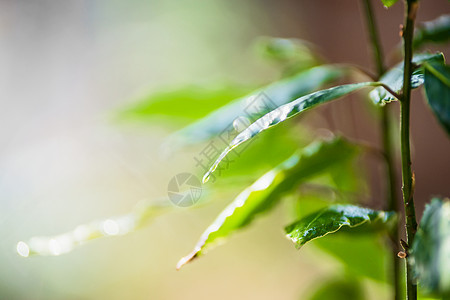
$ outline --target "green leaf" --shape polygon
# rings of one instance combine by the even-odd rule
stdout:
[[[442,53],[431,54],[425,53],[427,54],[418,54],[414,56],[412,60],[414,64],[418,65],[418,68],[414,70],[411,78],[411,82],[412,88],[416,88],[424,83],[424,71],[423,64],[426,62],[438,61],[439,62],[444,62],[444,57]],[[383,75],[380,79],[380,81],[388,86],[396,93],[400,93],[403,88],[403,61],[393,67]],[[375,104],[384,104],[396,100],[394,96],[383,88],[379,87],[370,92],[370,97]]]
[[[311,43],[309,43],[303,40],[292,38],[283,38],[261,37],[256,41],[255,46],[258,53],[264,58],[283,66],[284,71],[284,75],[291,75],[298,72],[320,64],[320,59],[316,53],[318,52]]]
[[[244,117],[251,121],[260,117],[275,107],[282,105],[296,98],[316,90],[325,84],[331,82],[344,74],[345,70],[336,66],[323,65],[307,70],[289,78],[284,79],[259,90],[253,92],[245,97],[234,100],[230,103],[212,112],[203,118],[175,133],[172,138],[179,144],[193,144],[207,140],[222,133],[239,117]]]
[[[251,180],[246,182],[248,183],[260,177],[269,170],[274,168],[298,150],[301,146],[305,146],[312,139],[306,139],[307,134],[302,133],[303,130],[297,130],[295,132],[287,126],[280,126],[261,138],[255,139],[252,143],[248,143],[246,148],[241,148],[239,152],[231,153],[229,159],[229,165],[223,167],[219,174],[221,180],[216,180],[215,189],[220,185],[228,188],[230,183],[237,182],[242,188],[242,180]],[[227,144],[221,140],[215,145],[222,147]],[[214,143],[220,139],[212,139]],[[204,167],[210,167],[206,163]],[[270,152],[270,157],[266,154]]]
[[[442,63],[427,63],[425,66],[425,87],[426,97],[431,108],[434,114],[450,136],[450,67]]]
[[[334,258],[341,263],[345,272],[359,278],[362,276],[381,282],[388,282],[386,269],[390,268],[391,258],[390,249],[386,244],[385,233],[391,224],[383,224],[383,230],[373,224],[367,223],[356,228],[350,228],[346,231],[342,229],[335,233],[329,235],[325,238],[317,239],[310,245]],[[324,199],[317,198],[311,199],[301,195],[298,200],[297,219],[329,206],[331,197]],[[363,233],[360,229],[366,226],[372,228],[370,233],[367,232]],[[339,201],[344,201],[347,199],[339,197]]]
[[[70,252],[79,246],[83,245],[87,242],[100,238],[125,235],[135,231],[144,226],[156,217],[172,208],[167,202],[155,203],[139,202],[134,208],[132,213],[116,217],[95,221],[85,224],[80,225],[71,231],[61,234],[53,236],[39,236],[33,237],[26,242],[22,241],[18,242],[16,249],[18,254],[23,257],[27,257],[36,255],[45,256],[56,256]]]
[[[385,224],[393,218],[394,214],[390,212],[377,211],[352,205],[334,205],[312,214],[290,225],[285,228],[287,235],[296,245],[299,248],[309,241],[313,240],[338,231],[345,226],[352,228],[360,226],[367,223],[380,223]]]
[[[340,165],[333,168],[329,171],[330,177],[335,187],[341,192],[350,192],[355,196],[365,191],[367,195],[367,185],[364,166],[362,165],[360,160],[353,159],[355,160],[350,160]]]
[[[262,56],[272,60],[279,61],[294,61],[307,59],[309,60],[314,59],[314,55],[310,49],[312,46],[311,44],[305,41],[299,39],[293,38],[280,38],[266,37],[262,37],[257,40],[255,45],[257,50]]]
[[[330,255],[336,258],[341,262],[348,272],[356,276],[364,276],[382,282],[386,282],[386,260],[390,258],[389,253],[386,247],[382,242],[378,234],[361,234],[355,235],[350,232],[343,232],[339,231],[322,239],[318,239],[314,241],[313,245]]]
[[[119,120],[153,120],[159,117],[168,117],[177,119],[183,122],[190,121],[203,117],[210,112],[217,108],[226,104],[237,97],[240,97],[248,93],[251,89],[233,84],[214,83],[202,85],[195,84],[158,90],[138,101],[127,108],[123,109],[117,113],[115,117]]]
[[[384,6],[386,7],[390,7],[395,4],[398,0],[381,0]]]
[[[316,290],[312,296],[307,299],[314,300],[331,300],[329,299],[338,300],[363,300],[367,298],[365,298],[363,289],[359,280],[355,278],[344,278],[340,279],[336,279],[330,280],[324,283]]]
[[[273,207],[275,203],[279,202],[282,196],[296,188],[301,183],[313,177],[318,175],[337,164],[354,156],[358,151],[358,147],[341,138],[337,138],[329,142],[315,142],[306,147],[299,153],[294,155],[274,169],[264,175],[238,195],[232,203],[228,205],[202,235],[192,253],[180,260],[177,266],[179,268],[196,257],[202,254],[204,250],[218,240],[228,237],[231,233],[250,224],[256,215],[268,210]]]
[[[360,83],[343,85],[320,91],[309,94],[277,108],[268,113],[253,123],[233,139],[229,145],[220,155],[203,178],[203,182],[207,182],[210,176],[229,152],[241,144],[265,130],[286,120],[287,119],[316,106],[330,101],[365,87],[379,86],[380,84],[376,82],[364,82]]]
[[[443,15],[432,21],[425,22],[420,25],[416,28],[413,43],[413,47],[417,49],[427,43],[442,43],[447,42],[450,38],[450,15]]]
[[[441,297],[426,295],[428,296],[424,296],[420,294],[420,290],[418,296],[418,300],[442,300],[442,298]]]
[[[443,199],[435,198],[426,207],[421,221],[410,250],[410,257],[409,261],[411,264],[415,275],[418,280],[421,287],[429,293],[435,293],[444,296],[450,296],[450,199]]]

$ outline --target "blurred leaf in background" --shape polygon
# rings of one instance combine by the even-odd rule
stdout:
[[[180,118],[185,113],[192,119],[203,117],[177,132],[174,137],[179,142],[183,144],[194,144],[207,140],[220,134],[230,126],[238,117],[244,117],[252,121],[267,113],[268,107],[281,105],[301,96],[311,92],[336,79],[346,71],[341,68],[325,65],[312,68],[252,92],[243,97],[236,99],[235,95],[243,94],[244,88],[228,90],[226,86],[215,88],[184,87],[166,92],[159,92],[155,95],[150,95],[146,99],[130,108],[124,110],[118,114],[118,118],[146,118],[150,119],[162,115]],[[261,101],[269,102],[261,105]]]
[[[419,24],[415,31],[413,42],[413,47],[418,49],[427,44],[432,43],[443,43],[447,42],[450,38],[450,15],[442,15],[434,20],[426,22]]]
[[[322,251],[339,260],[347,271],[356,276],[362,276],[382,282],[387,282],[386,269],[388,260],[390,253],[387,246],[379,235],[375,233],[355,236],[351,233],[345,232],[338,232],[325,238],[314,240],[313,245]]]
[[[79,225],[73,230],[65,233],[53,236],[37,236],[30,238],[27,242],[19,241],[16,247],[17,253],[23,257],[27,257],[36,255],[45,256],[57,256],[71,252],[75,248],[93,240],[106,237],[125,235],[129,234],[145,226],[156,217],[174,209],[167,201],[160,201],[159,203],[142,201],[137,204],[131,213],[122,216],[114,217]]]
[[[212,83],[207,83],[203,84],[194,84],[157,90],[147,96],[140,99],[116,114],[118,121],[154,121],[160,118],[167,119],[172,122],[176,122],[184,125],[202,117],[214,110],[228,103],[232,100],[242,96],[254,89],[252,88],[246,88],[238,84]]]
[[[286,38],[260,37],[255,43],[255,48],[258,54],[263,58],[275,64],[282,69],[282,74],[284,77],[293,75],[298,72],[318,65],[322,63],[322,58],[318,56],[316,47],[312,44],[306,41],[300,39]]]
[[[425,92],[428,103],[432,111],[446,132],[450,135],[450,66],[443,64],[445,63],[432,62],[425,65]]]
[[[420,287],[422,287],[424,292],[441,296],[447,299],[450,297],[450,199],[433,198],[431,202],[426,207],[411,248],[411,258],[410,262]]]
[[[320,285],[308,299],[311,300],[331,300],[329,299],[338,300],[362,300],[366,299],[365,297],[363,288],[360,282],[356,277],[347,276],[342,278],[333,279],[326,281]]]
[[[381,0],[384,6],[386,7],[390,7],[395,4],[398,0]]]
[[[210,226],[202,235],[199,240],[192,253],[181,259],[178,264],[178,268],[200,255],[208,248],[216,242],[227,237],[233,232],[246,226],[251,223],[255,216],[270,209],[283,198],[282,197],[296,189],[298,185],[311,179],[327,171],[327,169],[342,161],[350,159],[359,151],[359,147],[339,137],[331,141],[317,141],[302,149],[299,153],[294,155],[274,169],[268,172],[237,196],[232,203],[228,205]]]
[[[289,102],[299,97],[316,90],[324,85],[333,81],[346,72],[346,70],[335,66],[323,65],[299,73],[291,77],[283,79],[251,93],[245,97],[234,100],[229,104],[214,111],[198,121],[175,133],[184,143],[189,144],[201,142],[217,135],[221,133],[239,117],[247,117],[251,123],[256,120],[274,108]]]
[[[229,166],[224,169],[220,174],[220,180],[215,181],[214,189],[224,187],[226,188],[229,184],[236,183],[248,183],[248,180],[254,180],[261,176],[269,170],[274,168],[300,148],[305,145],[310,138],[303,128],[293,128],[289,126],[280,126],[267,134],[267,136],[262,136],[251,143],[244,149],[236,149],[240,151],[233,151],[230,157],[231,162]],[[214,139],[220,147],[225,147],[226,143],[222,139]]]

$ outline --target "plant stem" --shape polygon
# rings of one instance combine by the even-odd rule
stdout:
[[[386,176],[387,180],[386,189],[386,198],[388,210],[398,212],[399,210],[395,187],[396,187],[395,173],[393,165],[394,161],[391,137],[389,134],[392,130],[390,124],[388,107],[387,105],[380,108],[380,120],[382,140],[382,144],[386,165]],[[383,60],[383,54],[376,26],[374,15],[370,1],[371,0],[363,0],[366,16],[367,27],[369,32],[374,60],[376,66],[378,79],[380,78],[385,71]],[[397,256],[397,245],[399,238],[398,226],[396,226],[390,234],[392,249],[392,254],[391,258],[393,266],[392,272],[392,276],[394,288],[394,300],[401,300],[400,285],[400,262]]]
[[[418,4],[417,0],[405,0],[406,6],[405,24],[403,32],[404,50],[404,65],[403,88],[403,94],[400,103],[400,116],[401,138],[402,172],[402,185],[403,199],[405,208],[406,230],[407,240],[408,246],[412,244],[417,228],[417,224],[415,214],[415,210],[413,198],[414,181],[411,166],[410,139],[410,109],[411,91],[412,59],[412,44],[414,29],[414,25]],[[406,278],[407,300],[417,300],[417,285],[413,282],[412,271],[407,258],[406,267]]]
[[[377,70],[377,75],[380,76],[385,72],[383,61],[383,57],[381,45],[379,39],[377,30],[375,24],[374,16],[370,0],[363,0],[366,16],[366,20],[369,32],[372,49],[373,54],[375,63]]]
[[[395,173],[393,164],[394,162],[392,142],[389,134],[392,130],[389,118],[389,106],[385,106],[381,108],[381,121],[382,141],[383,149],[385,156],[387,181],[388,181],[386,193],[388,210],[399,213],[399,208],[396,190],[396,182]],[[397,256],[399,239],[399,229],[397,224],[390,233],[391,247],[391,263],[393,264],[392,275],[394,290],[394,300],[400,300],[404,291],[402,293],[400,275],[401,260],[399,260]]]

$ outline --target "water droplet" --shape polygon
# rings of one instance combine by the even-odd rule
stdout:
[[[250,126],[250,124],[251,124],[249,119],[243,116],[240,116],[233,121],[233,125],[234,129],[238,132],[241,132]]]
[[[30,252],[29,246],[25,243],[26,242],[21,241],[17,243],[16,249],[18,254],[23,257],[28,257]]]
[[[49,242],[49,252],[53,255],[57,256],[61,254],[61,246],[59,242],[55,239],[51,239]]]
[[[103,222],[103,230],[106,235],[115,235],[119,234],[120,229],[119,226],[116,221],[109,219],[108,219]]]
[[[74,237],[74,239],[78,242],[84,241],[88,239],[91,232],[91,231],[88,226],[84,225],[77,226],[73,233]]]

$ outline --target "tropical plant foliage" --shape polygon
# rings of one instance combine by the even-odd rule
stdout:
[[[352,228],[360,226],[369,223],[378,223],[376,222],[387,223],[392,218],[393,212],[387,213],[373,210],[352,205],[334,205],[309,215],[286,227],[285,230],[288,238],[292,240],[296,245],[299,248],[308,242],[336,232],[345,226]]]
[[[294,143],[293,134],[282,135],[270,128],[286,123],[284,129],[292,133],[295,123],[287,120],[335,100],[344,99],[346,95],[358,91],[367,105],[384,106],[392,102],[402,101],[404,85],[404,62],[400,61],[375,80],[340,84],[351,72],[361,74],[360,68],[328,64],[315,53],[315,47],[301,40],[264,37],[257,42],[258,52],[281,67],[282,78],[253,90],[234,84],[215,84],[209,87],[195,84],[155,92],[119,112],[116,116],[121,120],[159,120],[163,118],[179,121],[182,128],[175,131],[168,141],[174,148],[201,143],[215,138],[237,120],[246,119],[245,128],[241,129],[211,164],[202,181],[206,182],[228,155],[259,135],[263,146],[247,155],[249,160],[266,168],[265,173],[249,186],[236,185],[241,191],[215,219],[202,235],[191,253],[179,261],[177,268],[202,255],[216,243],[227,239],[230,235],[251,225],[253,220],[268,212],[288,196],[299,203],[308,203],[308,197],[299,192],[309,184],[331,192],[342,204],[331,199],[313,201],[312,210],[302,208],[295,221],[285,228],[286,236],[299,248],[309,242],[343,262],[349,274],[385,281],[383,262],[388,247],[379,241],[379,235],[390,236],[397,223],[396,212],[370,209],[351,203],[355,192],[346,189],[350,186],[361,188],[360,179],[352,163],[369,148],[336,136],[328,140],[306,137],[310,144],[297,150],[294,154],[276,151]],[[450,295],[450,205],[448,201],[434,199],[426,209],[415,240],[407,251],[419,283],[427,291],[440,295]],[[450,134],[450,67],[446,64],[442,53],[423,52],[414,54],[410,88],[417,88],[424,84],[427,101],[438,121]],[[450,16],[444,16],[419,26],[413,41],[414,49],[422,48],[429,43],[441,43],[449,40]],[[313,294],[310,299],[345,299],[363,299],[363,292],[358,289],[359,281],[343,278],[326,283]],[[41,238],[40,250],[30,242],[20,244],[20,251],[26,248],[33,254],[48,254],[53,238]],[[241,169],[240,174],[255,175],[250,167]],[[382,0],[383,5],[390,8],[397,0]],[[373,265],[359,253],[370,253]],[[271,159],[267,149],[279,154]],[[262,105],[264,99],[270,100],[270,105]],[[263,163],[269,161],[274,164],[270,168]],[[199,109],[188,110],[192,105]]]

